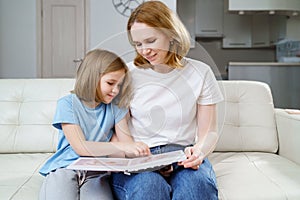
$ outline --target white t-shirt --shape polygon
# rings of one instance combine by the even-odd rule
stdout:
[[[223,98],[214,75],[209,66],[200,61],[186,58],[184,68],[180,69],[175,69],[168,73],[159,73],[151,69],[140,69],[134,66],[133,62],[128,64],[132,74],[134,92],[134,96],[130,106],[130,111],[132,116],[129,125],[131,133],[136,141],[142,141],[152,147],[160,145],[171,144],[187,145],[194,144],[197,131],[196,118],[197,104],[207,105],[217,103],[223,100]]]

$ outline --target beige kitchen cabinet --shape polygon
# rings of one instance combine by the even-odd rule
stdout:
[[[254,48],[269,47],[274,45],[278,42],[286,37],[286,16],[282,15],[255,14],[253,15],[241,15],[230,13],[225,11],[224,20],[224,29],[223,48]]]
[[[252,18],[251,37],[252,35],[251,41],[252,39],[252,47],[266,47],[270,46],[270,30],[269,15],[265,15],[265,14],[263,15],[253,15]]]
[[[281,15],[274,15],[269,17],[270,27],[270,34],[269,36],[270,40],[270,44],[271,46],[276,45],[276,43],[286,38],[287,22],[287,16]]]
[[[223,44],[223,48],[249,48],[252,46],[251,37],[251,32],[252,16],[250,15],[239,15],[225,11],[224,14],[224,27],[223,32],[224,30]]]
[[[195,28],[195,32],[197,37],[222,37],[223,35],[223,19],[224,1],[222,0],[196,0],[196,7]]]
[[[180,18],[186,27],[190,34],[191,38],[191,47],[194,48],[196,44],[195,27],[195,8],[196,0],[177,0],[177,12]]]
[[[300,11],[300,5],[299,0],[225,0],[228,1],[228,7],[227,5],[228,10],[233,11],[252,11],[256,12],[261,11]]]

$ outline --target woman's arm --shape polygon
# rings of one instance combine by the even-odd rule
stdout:
[[[208,156],[215,148],[218,140],[217,128],[216,119],[216,104],[208,105],[199,105],[198,103],[197,110],[197,124],[198,128],[197,137],[197,142],[193,147],[189,147],[185,149],[185,152],[187,156],[187,160],[180,163],[185,166],[184,167],[188,168],[190,167],[194,169],[198,169],[204,158]]]
[[[208,105],[204,106],[202,105],[198,105],[197,117],[198,127],[198,139],[196,145],[201,151],[203,158],[207,157],[210,153],[212,153],[215,148],[218,141],[217,127],[216,116],[217,115],[216,110],[216,104],[212,104],[214,105]]]

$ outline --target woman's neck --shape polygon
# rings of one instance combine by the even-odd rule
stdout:
[[[160,73],[167,73],[171,72],[174,68],[171,67],[165,64],[162,64],[158,65],[152,66],[152,69],[157,72]]]

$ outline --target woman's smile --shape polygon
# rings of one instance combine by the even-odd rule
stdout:
[[[165,64],[165,60],[168,54],[169,49],[170,45],[170,38],[166,35],[160,29],[151,27],[144,23],[135,22],[132,26],[130,32],[131,30],[131,34],[133,42],[138,53],[151,63],[152,65]]]

